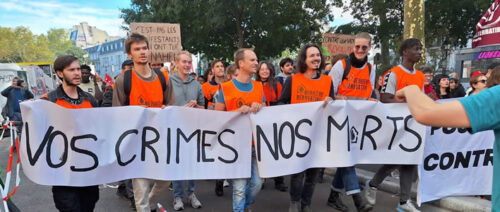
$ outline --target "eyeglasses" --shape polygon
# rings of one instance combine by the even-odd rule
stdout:
[[[487,80],[479,80],[476,82],[474,83],[479,83],[486,84]]]
[[[356,50],[363,49],[361,50],[366,51],[368,48],[368,46],[364,46],[356,45],[355,48]]]

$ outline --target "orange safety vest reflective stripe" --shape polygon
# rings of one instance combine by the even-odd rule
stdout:
[[[155,107],[157,108],[162,107],[164,98],[163,89],[160,81],[160,77],[157,76],[155,80],[150,82],[141,80],[135,73],[134,71],[131,71],[131,88],[129,96],[129,105],[144,105],[148,107]],[[168,75],[163,74],[166,78]]]
[[[208,102],[208,104],[207,104],[209,107],[213,105],[212,99],[214,94],[216,93],[219,88],[219,85],[212,85],[208,82],[204,82],[206,83],[202,84],[202,88],[204,95]]]
[[[329,96],[332,84],[332,80],[330,76],[320,75],[320,79],[311,79],[306,77],[301,73],[297,73],[299,74],[292,75],[292,87],[290,104],[313,102],[318,101],[322,101],[328,96]]]
[[[364,69],[359,69],[352,66],[347,77],[343,80],[338,88],[337,94],[344,96],[353,97],[366,98],[370,98],[373,90],[372,85],[370,79],[370,73],[369,66],[366,64]],[[341,60],[345,72],[346,64],[344,59]]]
[[[241,91],[236,87],[232,81],[228,81],[221,85],[223,92],[226,108],[227,111],[231,111],[239,109],[243,105],[251,106],[251,104],[255,102],[258,103],[262,103],[263,95],[263,88],[261,82],[252,81],[252,90],[248,92]]]
[[[396,90],[396,91],[410,85],[416,85],[421,89],[419,90],[423,90],[424,83],[425,81],[425,77],[423,73],[419,70],[414,68],[415,72],[414,74],[407,73],[405,70],[403,70],[399,65],[394,67],[388,71],[384,74],[384,78],[388,73],[393,72],[396,76],[397,83]],[[385,83],[385,81],[382,82]]]

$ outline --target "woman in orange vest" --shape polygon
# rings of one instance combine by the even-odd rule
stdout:
[[[282,91],[282,85],[275,78],[275,72],[274,67],[271,63],[267,62],[260,62],[257,70],[256,77],[256,81],[261,82],[263,86],[264,95],[266,100],[266,105],[269,106],[276,105]],[[285,185],[283,176],[274,178],[275,184],[275,188],[280,191],[285,192],[288,190],[288,187]]]
[[[266,98],[266,104],[267,106],[276,105],[277,102],[281,94],[282,88],[281,84],[277,82],[274,78],[275,74],[275,72],[274,68],[272,64],[268,62],[261,62],[257,70],[256,77],[256,81],[261,82],[263,86],[265,98]]]
[[[293,75],[285,80],[283,91],[278,101],[278,104],[293,104],[320,101],[330,101],[334,99],[334,92],[331,77],[321,74],[321,70],[324,68],[325,64],[320,46],[309,44],[302,47],[297,57],[297,74]],[[311,168],[291,176],[290,192],[291,200],[289,212],[309,211],[314,189],[320,170],[319,168]]]

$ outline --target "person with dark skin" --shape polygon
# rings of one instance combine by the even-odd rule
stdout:
[[[96,77],[91,74],[91,68],[87,65],[81,65],[81,72],[82,78],[81,83],[79,87],[86,92],[90,93],[95,97],[98,102],[101,102],[103,99],[103,94],[98,83],[96,79]]]
[[[401,65],[396,66],[389,70],[384,76],[384,83],[381,90],[380,98],[382,103],[399,103],[395,98],[396,91],[410,85],[417,85],[423,93],[425,78],[423,73],[415,68],[414,67],[417,62],[421,59],[423,46],[419,40],[414,38],[410,38],[402,42],[399,50],[402,57],[402,61]],[[366,182],[365,190],[365,197],[370,204],[374,205],[376,200],[376,194],[377,188],[388,175],[395,169],[399,169],[400,175],[400,203],[397,207],[398,211],[420,212],[411,201],[411,187],[415,169],[416,171],[416,165],[383,165],[371,180]]]

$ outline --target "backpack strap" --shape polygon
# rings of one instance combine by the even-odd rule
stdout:
[[[351,63],[349,59],[344,59],[345,65],[343,74],[342,78],[341,83],[346,79],[347,79],[347,77],[351,69]]]
[[[163,92],[165,92],[167,87],[166,79],[162,72],[157,69],[152,69],[156,74],[158,76],[161,83],[162,88]]]
[[[124,90],[126,98],[125,105],[130,105],[130,100],[129,98],[131,90],[131,85],[132,71],[131,69],[124,71],[124,77],[123,81],[124,85]]]
[[[130,100],[129,98],[131,90],[132,72],[132,70],[130,69],[124,72],[124,82],[123,80],[124,86],[124,90],[126,97],[125,105],[129,105],[130,104]],[[163,92],[165,92],[167,88],[166,78],[165,77],[162,72],[156,69],[152,69],[155,73],[159,79],[162,87]]]
[[[347,80],[347,77],[351,69],[351,64],[349,59],[345,59],[344,61],[345,63],[344,74],[343,72],[342,80],[341,82],[345,80],[346,78]],[[372,66],[371,64],[367,62],[367,63],[369,70],[369,77],[371,74]]]
[[[278,92],[277,83],[279,83],[275,80],[271,81],[273,82],[272,85],[276,95],[276,98],[278,98],[279,94],[278,96]]]

